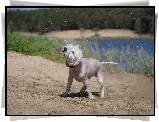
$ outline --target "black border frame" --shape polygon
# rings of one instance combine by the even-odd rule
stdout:
[[[5,63],[5,116],[155,116],[155,96],[157,91],[156,90],[156,86],[155,69],[155,53],[156,47],[155,49],[156,41],[156,30],[157,32],[156,28],[155,30],[156,26],[155,24],[154,30],[155,34],[154,32],[154,44],[155,42],[154,47],[154,115],[7,115],[7,41],[6,43],[7,39],[7,20],[6,22],[7,14],[7,9],[10,8],[102,8],[106,7],[113,8],[111,7],[116,8],[135,8],[133,7],[138,8],[154,8],[154,25],[157,20],[155,20],[155,6],[67,6],[63,5],[65,6],[5,6],[5,43],[4,41],[5,45],[5,60],[6,58]]]

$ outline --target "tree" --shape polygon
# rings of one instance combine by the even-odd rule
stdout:
[[[154,18],[151,18],[149,25],[149,29],[150,27],[149,32],[149,33],[154,34]]]
[[[11,33],[13,32],[14,28],[14,24],[12,20],[9,20],[8,24],[8,28]]]
[[[31,32],[47,33],[48,32],[55,30],[76,30],[81,28],[90,29],[98,28],[99,29],[130,29],[134,30],[138,33],[154,33],[153,28],[154,28],[154,24],[153,20],[154,16],[154,8],[52,8],[48,9],[41,9],[26,11],[17,10],[15,11],[7,11],[7,23],[11,30],[15,30],[26,31],[26,28],[28,28],[27,30]],[[10,24],[10,20],[12,21]],[[14,22],[14,27],[13,25]]]
[[[149,33],[149,29],[150,17],[148,16],[141,16],[141,20],[142,24],[141,25],[143,35],[144,34]]]
[[[135,24],[134,28],[137,33],[141,34],[141,19],[139,18],[137,18]]]
[[[20,28],[21,31],[27,32],[28,30],[27,24],[24,22],[23,22]]]

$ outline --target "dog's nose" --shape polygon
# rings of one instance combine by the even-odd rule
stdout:
[[[64,51],[67,51],[67,49],[68,48],[64,47]]]

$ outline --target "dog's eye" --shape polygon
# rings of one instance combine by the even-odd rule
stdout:
[[[74,55],[74,51],[70,51],[73,53]]]

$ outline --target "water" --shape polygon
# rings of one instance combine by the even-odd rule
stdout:
[[[92,47],[95,48],[95,42],[98,46],[100,51],[100,55],[101,53],[103,56],[104,52],[104,51],[108,51],[112,49],[112,48],[117,49],[119,50],[123,48],[126,49],[127,47],[131,47],[129,48],[133,51],[136,51],[142,47],[148,54],[153,56],[154,58],[154,47],[155,41],[152,39],[123,39],[125,40],[119,39],[112,39],[108,40],[104,39],[100,39],[96,40],[89,40],[90,42],[94,42],[93,43]],[[100,58],[103,59],[103,57]]]

